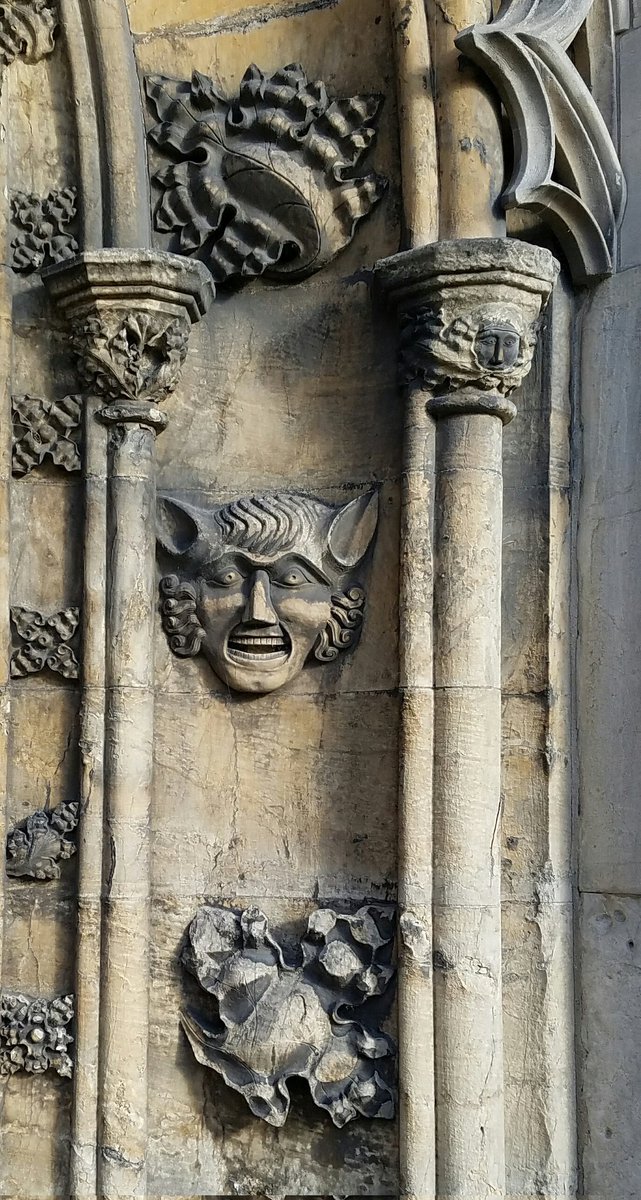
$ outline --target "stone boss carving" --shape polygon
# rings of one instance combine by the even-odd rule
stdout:
[[[328,1112],[339,1128],[358,1116],[392,1118],[395,1111],[394,1042],[379,1031],[352,1018],[358,1008],[365,1019],[372,1016],[377,999],[387,993],[393,976],[394,917],[390,906],[366,905],[352,916],[318,908],[309,917],[297,965],[288,964],[263,912],[254,906],[240,913],[224,907],[201,907],[191,924],[182,961],[216,1003],[216,1016],[212,1021],[191,1010],[181,1014],[181,1022],[198,1061],[220,1073],[227,1084],[243,1095],[253,1113],[276,1127],[284,1125],[291,1105],[287,1081],[293,1075],[307,1079],[314,1103]]]
[[[80,471],[82,464],[78,442],[80,437],[81,409],[79,398],[75,396],[66,396],[59,400],[52,400],[26,395],[12,397],[12,473],[17,476],[23,476],[49,459],[53,464],[70,472]]]
[[[244,498],[205,510],[162,496],[158,502],[158,542],[181,574],[170,574],[161,580],[163,626],[174,654],[191,657],[202,651],[221,680],[236,690],[257,693],[273,692],[297,675],[310,656],[321,662],[332,661],[355,640],[362,621],[366,593],[352,581],[351,573],[364,556],[376,530],[379,497],[373,492],[338,507],[299,493],[280,493]]]
[[[13,644],[10,662],[10,673],[12,678],[21,678],[48,669],[61,675],[67,679],[77,679],[79,675],[79,664],[76,654],[77,633],[80,620],[79,608],[71,607],[46,617],[41,613],[18,606],[12,606],[10,612],[12,625],[19,640],[17,645]]]
[[[78,242],[68,228],[76,216],[76,188],[68,187],[60,190],[52,190],[44,198],[32,193],[18,192],[12,196],[12,223],[25,231],[16,236],[11,243],[13,253],[11,266],[15,272],[31,273],[49,265],[73,258],[78,251]]]

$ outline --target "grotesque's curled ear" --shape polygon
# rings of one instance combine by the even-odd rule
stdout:
[[[157,498],[156,513],[156,534],[159,545],[169,554],[175,556],[183,556],[194,547],[198,539],[200,530],[197,520],[197,512],[189,506],[160,494]]]
[[[364,556],[376,530],[378,518],[378,492],[371,492],[355,499],[340,509],[331,524],[328,539],[329,549],[336,562],[347,569],[355,566]]]

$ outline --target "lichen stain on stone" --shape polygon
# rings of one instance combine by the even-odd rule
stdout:
[[[467,152],[477,151],[481,162],[485,167],[488,163],[488,155],[487,148],[483,140],[477,137],[471,138],[467,136],[459,139],[459,145],[462,151]]]

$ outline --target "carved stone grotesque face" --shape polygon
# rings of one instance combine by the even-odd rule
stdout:
[[[482,309],[473,309],[456,317],[435,305],[421,306],[405,316],[401,331],[401,381],[408,384],[419,379],[436,396],[454,391],[481,390],[508,396],[520,385],[530,368],[536,340],[537,326],[512,303],[497,303]]]
[[[377,523],[377,496],[371,493],[339,508],[300,494],[284,493],[238,500],[206,511],[161,496],[158,507],[158,540],[181,574],[167,576],[161,581],[163,623],[173,652],[185,656],[203,652],[219,678],[231,688],[255,694],[277,690],[296,676],[310,657],[329,662],[352,643],[362,619],[364,592],[352,584],[350,573],[366,553]]]
[[[494,321],[490,321],[482,324],[476,336],[475,343],[475,353],[481,366],[496,371],[509,371],[513,369],[519,359],[521,348],[521,338],[519,333],[511,324]]]

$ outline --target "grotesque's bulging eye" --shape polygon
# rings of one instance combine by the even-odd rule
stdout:
[[[229,567],[220,571],[210,576],[210,581],[214,586],[223,587],[230,587],[241,582],[243,577],[237,569]]]
[[[312,582],[309,576],[299,567],[290,567],[282,570],[274,575],[272,582],[280,586],[295,588],[300,587]]]

